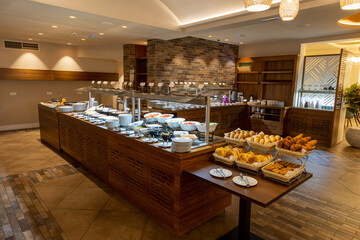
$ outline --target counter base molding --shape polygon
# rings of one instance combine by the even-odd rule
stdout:
[[[214,144],[194,149],[189,153],[182,154],[172,153],[167,151],[105,129],[100,128],[87,122],[58,112],[61,150],[68,154],[112,187],[131,202],[135,204],[150,216],[155,219],[174,234],[181,235],[223,212],[225,208],[231,204],[231,194],[187,174],[183,174],[183,170],[204,162],[208,162],[216,148],[225,144],[223,143]]]

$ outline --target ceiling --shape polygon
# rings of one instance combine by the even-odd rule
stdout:
[[[37,42],[47,42],[77,45],[101,45],[135,43],[142,44],[151,38],[170,39],[186,36],[191,36],[235,44],[242,42],[246,44],[255,42],[280,39],[299,39],[349,33],[359,30],[338,26],[336,21],[354,12],[340,10],[339,0],[304,0],[300,2],[301,9],[296,19],[290,22],[283,22],[279,20],[264,22],[260,21],[278,16],[278,0],[276,0],[271,9],[267,11],[256,13],[245,12],[242,0],[112,0],[0,0],[0,37],[12,40],[26,40],[30,38]],[[95,33],[96,37],[88,38]],[[77,16],[70,20],[69,16]],[[52,28],[53,24],[59,28]],[[39,32],[45,34],[40,36]]]

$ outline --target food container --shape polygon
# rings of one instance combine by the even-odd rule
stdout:
[[[181,135],[189,134],[189,132],[187,131],[174,131],[174,136],[177,137],[181,137]]]
[[[206,123],[198,123],[197,125],[196,123],[197,130],[200,132],[206,132]],[[218,124],[219,123],[210,123],[209,129],[209,133],[210,133],[214,132]]]
[[[199,138],[194,134],[181,134],[181,138],[188,138],[192,140],[192,144],[193,143]]]
[[[138,121],[128,124],[129,127],[134,128],[142,126],[144,122],[145,121],[142,120]]]
[[[196,124],[200,123],[199,122],[191,121],[183,121],[185,122],[181,122],[180,125],[181,129],[185,131],[195,131],[197,129]]]
[[[131,122],[132,124],[132,114],[119,114],[118,117],[120,121],[120,125],[124,127],[128,126]]]
[[[146,120],[146,122],[155,122],[157,121],[156,117],[162,114],[158,112],[151,112],[149,113],[144,115],[144,116]]]
[[[73,108],[73,111],[85,111],[86,109],[86,103],[74,103],[72,104]]]
[[[166,107],[166,103],[159,102],[155,104],[155,108],[160,109],[162,109],[165,105]]]
[[[289,172],[285,175],[280,174],[266,169],[267,166],[270,166],[280,161],[284,161],[283,160],[279,159],[265,166],[261,169],[263,173],[264,176],[269,178],[277,180],[282,182],[287,183],[291,182],[291,180],[301,175],[305,168],[305,166],[303,165],[298,165],[298,169],[297,167],[294,171]]]
[[[185,118],[174,118],[170,119],[166,119],[165,122],[167,123],[169,127],[173,129],[180,128],[180,123],[185,121]]]
[[[105,122],[106,126],[110,129],[112,129],[116,128],[120,126],[120,122],[118,118],[114,117],[110,117],[108,118],[107,118]]]
[[[156,117],[156,118],[159,123],[166,123],[166,120],[169,119],[173,118],[174,115],[172,114],[163,114]]]
[[[73,107],[71,106],[60,106],[59,109],[61,112],[72,112],[73,111]]]
[[[175,138],[173,139],[172,140],[172,144],[171,146],[172,152],[183,153],[190,152],[191,150],[191,146],[193,142],[190,138]]]

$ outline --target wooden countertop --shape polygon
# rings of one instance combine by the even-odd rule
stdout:
[[[251,174],[247,174],[254,178],[258,181],[257,185],[249,188],[236,185],[232,180],[233,176],[238,176],[241,171],[234,168],[228,167],[221,165],[222,168],[232,171],[233,175],[226,179],[212,177],[209,173],[211,169],[217,168],[220,166],[218,164],[209,161],[207,163],[190,168],[185,170],[186,173],[197,177],[210,183],[215,185],[220,188],[235,195],[250,201],[263,207],[267,207],[272,203],[300,185],[312,177],[312,173],[304,173],[299,179],[289,186],[267,179],[262,176]]]

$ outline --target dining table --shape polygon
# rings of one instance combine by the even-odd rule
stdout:
[[[242,240],[253,239],[263,239],[250,232],[251,216],[251,204],[253,203],[265,208],[269,206],[280,198],[296,188],[303,183],[311,178],[312,174],[305,171],[300,174],[295,180],[290,183],[283,183],[270,179],[258,174],[253,173],[232,167],[225,166],[222,164],[220,165],[213,161],[210,161],[194,166],[188,169],[184,170],[185,174],[189,174],[195,177],[212,184],[240,198],[238,226],[218,239],[221,240],[229,240],[235,239]],[[244,186],[240,186],[233,181],[233,178],[238,176],[242,173],[244,178],[251,177],[257,180],[257,185],[250,187]],[[221,175],[227,170],[231,171],[232,175],[228,177],[221,176],[217,177],[211,176],[210,171],[214,169],[217,171],[222,170]]]

